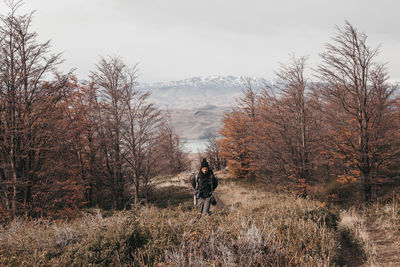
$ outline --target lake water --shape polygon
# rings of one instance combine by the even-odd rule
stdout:
[[[205,152],[207,144],[208,139],[184,139],[185,147],[185,152],[190,153],[196,153],[200,152],[201,153]]]

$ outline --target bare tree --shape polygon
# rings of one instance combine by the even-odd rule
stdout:
[[[13,217],[17,212],[17,203],[24,202],[24,206],[29,206],[32,201],[32,187],[40,170],[43,154],[48,148],[48,138],[45,126],[44,115],[48,115],[62,97],[68,76],[59,76],[52,81],[46,80],[61,61],[60,54],[50,54],[50,41],[42,43],[38,42],[36,32],[31,31],[33,13],[18,15],[18,10],[22,4],[21,0],[7,2],[10,12],[6,15],[0,17],[0,136],[1,147],[0,167],[2,175],[4,208],[8,209],[11,205],[11,213]],[[20,193],[21,188],[23,197],[19,197]]]
[[[70,151],[76,158],[79,171],[80,180],[86,185],[85,195],[87,206],[105,206],[105,192],[103,192],[104,176],[104,169],[102,164],[103,160],[100,150],[99,139],[97,125],[99,125],[97,118],[98,103],[97,100],[97,88],[93,83],[79,82],[75,78],[70,81],[69,86],[72,88],[68,96],[64,99],[65,103],[63,112],[68,120],[69,129],[71,133],[69,140],[71,146]]]
[[[290,65],[286,66],[282,64],[280,71],[276,74],[279,80],[278,84],[282,89],[282,101],[286,108],[288,119],[291,120],[291,124],[293,136],[291,138],[291,148],[290,148],[292,156],[291,161],[295,168],[294,175],[302,187],[302,191],[303,195],[306,195],[306,186],[308,182],[309,162],[309,150],[307,126],[309,116],[307,113],[305,97],[307,85],[307,79],[304,74],[306,61],[305,56],[297,59],[293,56]]]
[[[113,201],[113,207],[122,209],[124,205],[123,200],[129,198],[125,189],[127,185],[132,184],[134,189],[133,201],[137,204],[142,196],[141,184],[144,186],[145,194],[147,195],[151,178],[157,174],[157,167],[159,163],[156,159],[157,148],[160,144],[158,135],[162,113],[149,101],[150,93],[141,91],[137,87],[137,65],[132,68],[127,67],[119,57],[110,57],[106,59],[102,58],[97,67],[97,71],[92,73],[92,79],[99,88],[99,94],[96,98],[97,106],[98,135],[103,154],[108,177],[112,191]]]
[[[310,101],[307,95],[308,83],[308,79],[305,75],[306,57],[295,58],[293,55],[288,65],[281,64],[280,70],[276,72],[277,82],[273,87],[267,87],[259,99],[259,119],[257,120],[255,149],[260,156],[256,161],[259,172],[264,173],[269,177],[273,176],[278,177],[289,177],[296,182],[303,196],[307,194],[306,188],[310,181],[311,177],[311,162],[313,157],[311,152],[316,150],[315,145],[316,123],[309,103]]]
[[[376,63],[376,58],[379,52],[379,48],[371,49],[367,44],[367,35],[359,32],[347,21],[343,28],[337,27],[337,35],[332,39],[332,43],[326,44],[326,51],[321,54],[322,61],[317,70],[323,86],[318,89],[325,106],[323,113],[325,114],[324,121],[331,135],[331,146],[335,152],[345,158],[359,174],[363,187],[363,192],[367,203],[372,200],[372,193],[373,181],[379,168],[392,154],[391,144],[392,140],[391,135],[394,130],[392,122],[393,113],[392,108],[393,94],[396,88],[388,84],[388,74],[384,65]]]
[[[132,177],[135,190],[134,201],[138,204],[140,195],[140,184],[143,183],[146,193],[146,199],[148,194],[148,186],[153,175],[156,164],[153,153],[156,145],[155,141],[157,137],[157,128],[161,119],[160,111],[153,104],[149,102],[150,93],[137,90],[132,86],[127,92],[125,101],[127,108],[126,120],[123,137],[125,148],[124,158],[127,163],[127,167],[128,171]]]
[[[95,85],[99,87],[98,104],[98,122],[102,124],[98,128],[101,147],[105,158],[105,162],[107,170],[107,175],[111,184],[112,196],[113,200],[112,207],[120,210],[123,206],[122,200],[124,191],[125,179],[123,171],[122,131],[125,117],[128,107],[125,99],[129,91],[135,84],[135,75],[125,65],[119,57],[110,57],[108,58],[101,58],[100,62],[96,65],[97,70],[91,73],[91,77]]]
[[[208,160],[212,168],[217,171],[222,170],[226,165],[226,160],[221,156],[221,152],[217,141],[218,139],[217,135],[213,135],[208,138],[207,146],[206,147],[205,156]]]
[[[248,77],[245,81],[243,90],[242,91],[243,96],[236,100],[239,109],[246,114],[248,118],[249,118],[253,121],[256,116],[257,108],[257,99],[258,95],[257,91],[254,87],[253,89],[252,79]]]
[[[183,171],[187,168],[188,162],[184,152],[184,144],[179,135],[175,131],[172,125],[171,113],[167,112],[164,116],[158,130],[158,146],[159,162],[162,169],[165,174],[173,175]]]

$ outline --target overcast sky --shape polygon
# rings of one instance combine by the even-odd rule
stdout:
[[[335,33],[335,25],[343,26],[346,19],[360,31],[367,33],[370,47],[381,45],[380,61],[387,62],[392,79],[400,82],[400,1],[394,0],[250,0],[84,0],[26,0],[22,12],[36,10],[33,28],[38,33],[41,40],[52,39],[53,52],[62,52],[66,61],[60,68],[65,71],[72,68],[78,68],[75,72],[80,79],[86,79],[89,72],[99,60],[100,56],[115,55],[121,56],[129,66],[139,62],[140,74],[139,82],[152,82],[178,80],[196,76],[221,75],[240,75],[273,79],[273,73],[278,67],[280,62],[286,62],[292,52],[297,56],[309,55],[309,67],[315,66],[319,61],[319,55]],[[4,3],[0,0],[0,15],[8,13]]]

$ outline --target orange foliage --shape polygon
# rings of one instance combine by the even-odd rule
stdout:
[[[217,141],[221,151],[221,156],[227,159],[229,171],[236,177],[247,178],[251,177],[252,163],[250,155],[251,154],[250,149],[252,137],[249,132],[249,124],[250,122],[247,116],[243,113],[234,110],[232,113],[226,114],[222,121],[223,121],[223,126],[220,132],[222,138]]]

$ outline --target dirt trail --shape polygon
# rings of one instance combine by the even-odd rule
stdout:
[[[356,212],[352,211],[353,212],[345,212],[341,214],[340,226],[348,229],[359,239],[363,240],[362,248],[358,248],[353,244],[354,238],[350,237],[350,241],[353,241],[352,243],[348,243],[349,241],[347,238],[343,238],[339,233],[337,237],[341,246],[340,250],[341,258],[340,266],[400,266],[400,236],[396,230],[397,229],[392,229],[387,225],[380,225],[376,222],[366,218],[366,217]],[[361,250],[365,250],[365,255],[367,259],[363,259]]]
[[[341,237],[339,233],[338,232],[337,238],[339,241],[341,246],[340,248],[341,260],[339,263],[340,266],[355,267],[357,267],[366,266],[361,256],[355,249],[355,248],[350,245],[346,240]]]
[[[373,262],[373,266],[400,266],[400,236],[390,229],[386,229],[375,224],[370,223],[366,225],[366,231],[373,246],[375,251],[375,256]]]

